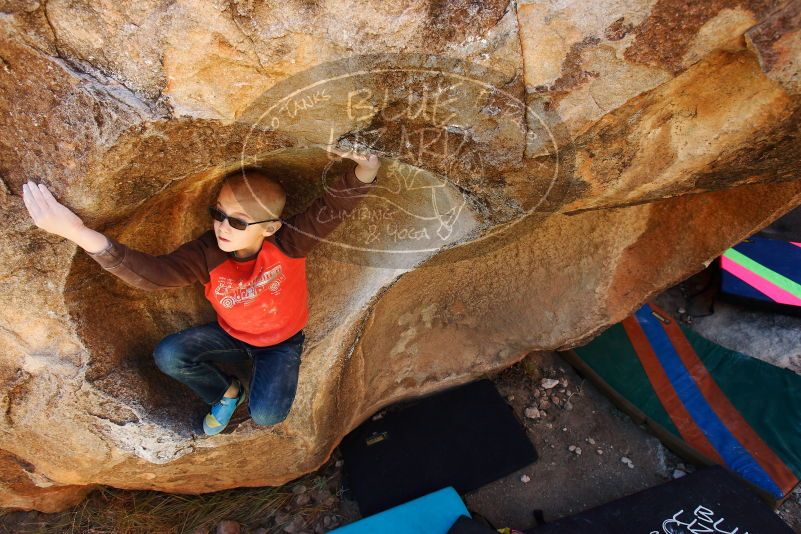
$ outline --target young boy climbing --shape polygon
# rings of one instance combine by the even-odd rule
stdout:
[[[281,184],[253,168],[235,171],[224,178],[214,206],[209,206],[214,228],[167,254],[156,256],[137,251],[87,227],[77,215],[56,200],[45,185],[28,182],[23,185],[23,201],[37,227],[75,242],[106,270],[134,287],[149,290],[175,288],[198,282],[205,286],[205,295],[218,315],[216,321],[171,334],[160,341],[153,353],[157,368],[189,387],[211,407],[203,421],[204,434],[213,435],[223,431],[237,407],[245,401],[246,393],[240,380],[223,373],[213,362],[252,361],[248,413],[257,425],[273,425],[285,419],[294,400],[308,314],[305,259],[312,247],[337,227],[371,187],[381,162],[374,154],[365,155],[328,146],[324,149],[357,163],[339,177],[305,211],[285,220],[281,216],[287,198]]]

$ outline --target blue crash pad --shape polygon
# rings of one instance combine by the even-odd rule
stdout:
[[[329,532],[339,534],[445,534],[462,514],[471,517],[462,499],[451,485],[442,489],[336,529]]]

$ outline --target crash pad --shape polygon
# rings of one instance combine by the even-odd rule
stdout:
[[[718,345],[679,323],[666,312],[653,304],[645,304],[632,315],[609,328],[584,346],[562,353],[580,372],[592,380],[620,406],[637,420],[644,422],[672,449],[694,461],[724,466],[749,483],[764,497],[776,505],[784,499],[798,483],[801,472],[801,376],[747,355]]]
[[[451,485],[423,496],[331,531],[337,534],[446,534],[460,516],[471,517],[462,499]]]

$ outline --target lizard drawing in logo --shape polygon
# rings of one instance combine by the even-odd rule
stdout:
[[[235,282],[231,279],[224,277],[220,277],[218,284],[213,293],[223,307],[229,309],[241,302],[249,301],[254,299],[262,292],[265,287],[273,294],[278,294],[280,291],[280,284],[285,278],[282,268],[280,264],[276,264],[256,277],[251,283]]]

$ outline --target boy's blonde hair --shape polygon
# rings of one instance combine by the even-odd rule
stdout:
[[[243,207],[246,213],[255,220],[262,220],[281,217],[286,201],[286,192],[278,180],[265,168],[249,166],[231,171],[224,176],[220,188],[228,186],[236,199]]]

